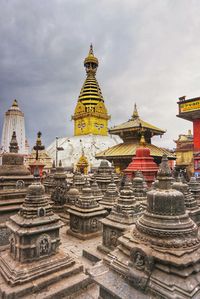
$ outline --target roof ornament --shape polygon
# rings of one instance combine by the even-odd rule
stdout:
[[[132,119],[140,118],[139,117],[139,113],[138,115],[137,106],[135,102],[134,107],[134,111],[133,112]]]

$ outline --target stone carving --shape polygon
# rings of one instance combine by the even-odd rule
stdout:
[[[18,180],[16,183],[16,188],[19,189],[23,189],[25,186],[25,184],[23,180]]]

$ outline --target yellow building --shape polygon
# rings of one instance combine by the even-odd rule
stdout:
[[[93,48],[91,44],[88,56],[84,59],[84,64],[86,71],[87,76],[85,81],[82,87],[75,110],[74,115],[71,117],[74,121],[74,135],[76,136],[92,134],[95,135],[100,135],[104,136],[108,135],[108,121],[110,117],[105,106],[103,97],[98,83],[95,77],[98,65],[98,59],[94,56],[93,52]]]
[[[193,147],[193,136],[190,129],[189,129],[188,134],[180,134],[178,140],[175,140],[176,146],[176,151],[175,149],[176,155],[176,170],[183,169],[181,170],[186,169],[186,171],[189,178],[194,171],[193,152],[194,145]]]

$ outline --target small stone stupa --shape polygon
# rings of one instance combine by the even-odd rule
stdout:
[[[189,187],[187,183],[183,183],[181,177],[179,177],[177,182],[175,182],[172,184],[172,188],[177,190],[183,193],[185,201],[185,205],[186,209],[187,210],[189,215],[198,226],[200,225],[200,208],[198,205],[196,200],[191,192],[190,193]]]
[[[77,188],[80,193],[81,193],[83,188],[85,185],[85,179],[84,174],[83,176],[80,172],[76,171],[74,174],[73,179],[75,187]]]
[[[159,169],[157,178],[159,182],[157,188],[152,190],[147,193],[147,209],[141,217],[136,221],[136,225],[132,231],[124,235],[118,239],[119,245],[115,250],[105,257],[105,262],[95,266],[90,271],[91,276],[100,286],[100,296],[102,299],[111,298],[128,299],[143,298],[179,298],[184,299],[200,297],[200,242],[197,225],[189,216],[185,208],[184,199],[184,195],[171,187],[171,171],[166,156],[164,156]]]
[[[112,175],[111,180],[111,182],[109,183],[106,191],[102,199],[98,202],[110,213],[112,208],[113,208],[114,204],[116,203],[119,196],[119,194],[117,186],[114,181],[114,177]]]
[[[59,213],[63,211],[63,208],[66,201],[67,194],[68,188],[69,190],[68,185],[66,179],[66,175],[62,166],[62,164],[60,160],[59,162],[59,167],[57,167],[53,177],[54,181],[54,189],[51,195],[51,198],[54,203],[53,206],[54,211]]]
[[[105,216],[107,212],[99,205],[92,194],[92,191],[88,181],[86,181],[86,186],[82,189],[82,193],[79,198],[75,203],[75,206],[72,206],[68,211],[70,215],[70,229],[66,232],[78,238],[83,240],[92,238],[97,236],[101,234],[101,223],[98,221]]]
[[[80,194],[78,190],[75,186],[74,183],[74,179],[73,182],[71,186],[70,187],[69,191],[67,192],[65,206],[64,204],[64,209],[65,213],[63,214],[62,221],[63,219],[65,223],[69,224],[70,218],[68,210],[73,206],[74,206],[76,202],[79,198]]]
[[[194,199],[196,200],[198,205],[200,206],[200,184],[197,180],[196,177],[191,177],[189,183],[188,183],[190,190],[190,191],[193,195]]]
[[[114,205],[110,214],[105,218],[100,221],[103,225],[103,232],[102,245],[98,246],[99,250],[107,253],[112,250],[117,246],[117,242],[119,237],[126,232],[131,229],[137,218],[140,214],[140,208],[136,201],[134,197],[133,192],[130,188],[128,178],[125,183],[124,188],[121,190],[116,203]]]
[[[132,181],[132,187],[133,193],[136,199],[136,201],[140,202],[142,206],[143,205],[146,206],[147,196],[147,187],[142,174],[140,171],[136,171],[135,176]]]
[[[15,132],[13,132],[12,138],[10,144],[10,152],[3,154],[2,160],[3,164],[0,167],[0,246],[8,245],[9,241],[10,230],[6,227],[6,221],[10,219],[8,218],[18,212],[23,202],[26,195],[26,191],[29,184],[33,183],[33,177],[30,173],[28,169],[24,165],[24,159],[22,154],[18,154],[18,145]]]
[[[26,187],[32,183],[33,179],[33,177],[28,169],[25,167],[24,162],[24,157],[23,155],[18,153],[18,148],[17,137],[15,131],[13,131],[12,138],[10,142],[9,153],[4,153],[2,156],[2,164],[0,167],[0,189],[14,189],[20,184]]]
[[[43,186],[38,181],[28,187],[28,191],[23,205],[19,213],[11,217],[7,225],[11,231],[10,244],[10,248],[2,252],[0,258],[0,297],[5,299],[14,298],[29,298],[29,296],[36,298],[57,298],[62,294],[70,295],[75,291],[88,284],[88,277],[82,272],[84,267],[68,254],[64,253],[59,250],[60,241],[59,232],[61,225],[60,218],[54,214],[50,205]],[[75,279],[71,279],[74,275]]]
[[[103,196],[101,189],[99,187],[97,181],[96,183],[96,179],[95,177],[91,185],[91,187],[92,193],[97,202],[100,202],[98,201],[102,200]]]
[[[111,165],[110,167],[109,164],[107,160],[102,160],[99,167],[98,167],[97,171],[94,175],[94,177],[100,188],[103,194],[105,194],[106,191],[109,183],[110,183],[112,175],[114,176],[114,181],[118,186],[119,182],[119,178],[115,172],[114,174],[114,169]]]
[[[52,167],[50,170],[50,172],[51,173],[47,174],[47,176],[44,181],[45,192],[49,194],[52,194],[54,187],[54,174],[56,173],[55,160],[53,160]]]

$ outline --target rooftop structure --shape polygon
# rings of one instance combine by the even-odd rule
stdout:
[[[103,157],[111,162],[114,162],[114,165],[117,170],[121,171],[125,169],[131,161],[131,160],[136,154],[137,149],[140,145],[140,140],[143,133],[146,142],[146,146],[150,151],[151,156],[152,156],[157,164],[159,164],[161,160],[162,155],[165,154],[167,155],[169,159],[175,159],[175,156],[167,150],[156,146],[151,143],[151,137],[158,135],[162,136],[166,132],[161,129],[142,120],[139,115],[137,108],[135,103],[134,111],[132,117],[126,122],[110,129],[109,132],[110,134],[117,135],[123,140],[123,143],[120,143],[105,150],[96,154],[96,158],[102,159]]]
[[[3,148],[3,152],[9,152],[9,149],[10,141],[14,130],[16,132],[17,140],[19,148],[19,153],[24,155],[28,155],[26,143],[27,143],[25,136],[25,129],[24,114],[19,108],[17,100],[15,98],[12,105],[6,113],[5,112],[3,127],[1,143],[1,145]]]

